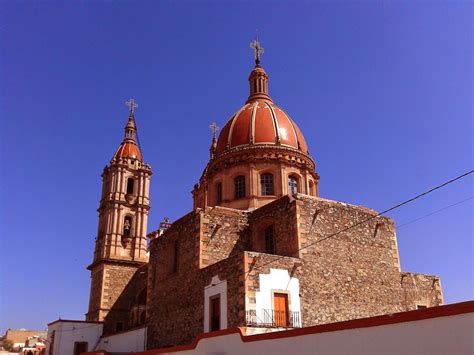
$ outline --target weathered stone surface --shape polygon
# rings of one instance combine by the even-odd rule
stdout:
[[[204,330],[204,290],[214,275],[227,282],[228,312],[228,327],[245,325],[245,311],[255,306],[255,295],[259,290],[259,274],[269,274],[271,268],[288,270],[289,275],[299,280],[303,326],[307,326],[414,309],[418,306],[436,306],[443,303],[439,277],[401,272],[393,220],[385,217],[376,217],[376,212],[366,208],[304,195],[285,196],[252,212],[217,207],[192,212],[173,224],[165,234],[151,243],[148,285],[148,347],[153,348],[189,343]],[[273,224],[275,254],[263,254],[262,229]],[[169,266],[172,255],[177,257],[175,269]],[[177,245],[178,253],[173,250]]]
[[[124,331],[140,325],[140,321],[134,318],[133,310],[138,307],[142,308],[144,313],[146,306],[147,277],[148,264],[139,268],[133,267],[125,267],[121,265],[107,267],[106,275],[106,284],[114,285],[113,287],[109,287],[107,292],[104,296],[105,307],[110,309],[104,319],[104,334],[110,334],[117,331],[117,324],[121,324],[120,329]]]

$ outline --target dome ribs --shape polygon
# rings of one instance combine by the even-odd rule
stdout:
[[[300,150],[309,155],[306,143],[301,131],[297,125],[286,112],[271,102],[264,100],[255,100],[244,105],[235,115],[230,118],[224,126],[219,136],[217,144],[216,154],[219,155],[230,149],[245,145],[270,144],[281,145]]]
[[[278,120],[277,120],[275,112],[272,106],[269,104],[265,102],[265,104],[270,111],[273,121],[275,133],[275,144],[279,144],[281,143],[280,136]]]
[[[227,147],[232,148],[232,141],[233,131],[235,123],[238,119],[241,113],[246,107],[248,105],[244,105],[234,116],[234,117],[231,121],[229,133],[227,143]]]
[[[260,101],[256,108],[255,127],[255,131],[254,144],[263,144],[261,143],[276,144],[276,129],[273,116],[271,110],[264,101]]]
[[[257,101],[252,104],[252,112],[250,124],[250,133],[249,142],[250,144],[254,144],[255,140],[255,120],[258,104],[258,102]]]
[[[280,130],[279,131],[281,138],[281,144],[283,144],[300,149],[299,137],[295,129],[295,125],[285,111],[275,106],[274,109],[279,119]]]

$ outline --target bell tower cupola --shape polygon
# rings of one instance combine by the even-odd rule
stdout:
[[[267,74],[261,65],[261,56],[264,52],[264,48],[262,48],[257,38],[249,46],[254,49],[255,61],[255,67],[251,72],[249,77],[250,93],[249,97],[246,103],[253,102],[257,100],[264,100],[272,103],[272,100],[268,94],[268,82],[269,78]]]
[[[102,175],[102,192],[98,210],[99,220],[93,262],[88,268],[91,272],[91,289],[89,307],[89,311],[86,316],[87,320],[96,321],[104,320],[120,293],[139,267],[148,262],[146,234],[147,236],[147,223],[150,206],[149,191],[150,187],[151,167],[144,162],[139,144],[135,116],[136,102],[131,98],[127,103],[129,110],[129,115],[124,134],[124,138],[113,156],[108,166],[104,168]]]

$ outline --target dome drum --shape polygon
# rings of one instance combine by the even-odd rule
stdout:
[[[305,154],[300,151],[287,147],[282,146],[266,145],[260,144],[262,145],[254,145],[240,146],[232,149],[222,154],[216,158],[210,161],[206,169],[206,176],[208,177],[232,166],[238,164],[268,162],[283,164],[289,166],[308,171],[308,173],[312,175],[315,180],[318,180],[319,178],[315,171],[315,164],[309,155]]]

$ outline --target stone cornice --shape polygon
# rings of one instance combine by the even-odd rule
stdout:
[[[296,166],[307,171],[317,179],[319,179],[318,175],[315,171],[315,164],[310,156],[296,149],[282,145],[271,145],[258,144],[254,145],[247,145],[231,149],[220,155],[214,159],[210,160],[203,173],[201,178],[201,182],[207,180],[207,178],[224,169],[229,165],[235,165],[241,163],[249,163],[265,161],[273,161],[291,166]]]
[[[95,267],[101,264],[109,264],[124,265],[135,266],[139,268],[144,265],[148,264],[148,262],[136,261],[131,260],[111,259],[100,259],[96,261],[95,261],[88,266],[87,267],[88,270],[92,270]]]
[[[151,207],[149,204],[145,204],[137,203],[131,204],[124,200],[111,199],[113,198],[109,199],[102,199],[99,204],[97,211],[99,211],[104,208],[108,205],[115,204],[119,207],[123,206],[126,207],[133,208],[137,208],[135,207],[141,208],[147,211],[149,211]]]
[[[151,166],[145,163],[139,163],[139,167],[131,166],[128,164],[127,160],[111,160],[109,164],[111,165],[105,167],[104,169],[109,169],[112,167],[116,167],[125,168],[129,170],[138,171],[142,171],[146,173],[151,176],[152,175],[152,171]]]

